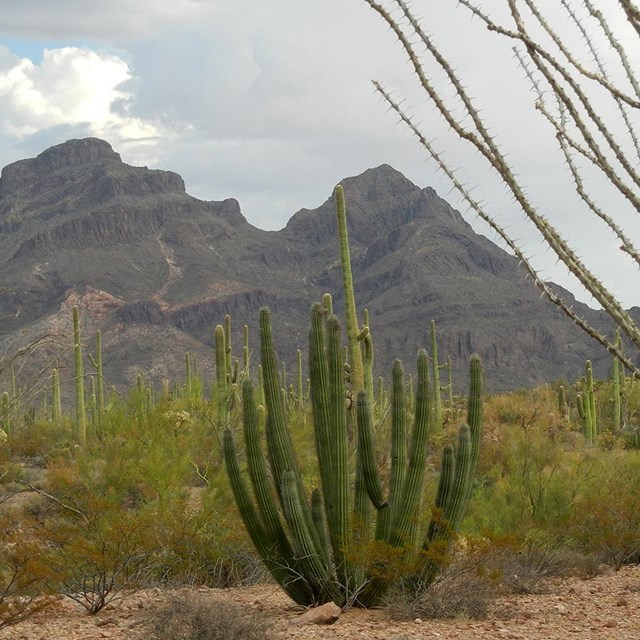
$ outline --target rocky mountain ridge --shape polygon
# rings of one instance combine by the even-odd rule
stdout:
[[[7,351],[44,333],[55,335],[32,361],[34,371],[49,358],[66,359],[71,304],[81,306],[84,340],[90,343],[95,330],[102,329],[106,375],[116,386],[130,383],[139,370],[157,379],[181,377],[185,351],[198,353],[204,370],[211,369],[212,329],[229,313],[233,319],[235,343],[239,346],[243,324],[249,324],[255,346],[257,310],[266,303],[272,310],[280,358],[291,363],[297,348],[305,349],[309,306],[330,290],[340,312],[341,282],[333,197],[315,210],[302,209],[279,231],[262,231],[246,221],[235,198],[206,203],[187,194],[182,178],[174,172],[127,166],[107,142],[93,138],[69,141],[4,168],[0,180],[0,273],[4,284],[0,294],[0,345]],[[437,321],[441,359],[451,355],[459,388],[464,384],[468,356],[476,351],[485,359],[489,389],[500,391],[562,378],[576,379],[588,357],[598,362],[603,376],[610,359],[539,294],[510,255],[479,234],[431,188],[420,189],[387,164],[342,181],[346,194],[352,260],[358,306],[370,310],[378,373],[387,375],[393,357],[401,357],[410,369],[419,347],[427,345],[430,319]],[[602,315],[575,302],[595,325],[607,326]]]

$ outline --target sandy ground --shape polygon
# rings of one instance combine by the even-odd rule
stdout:
[[[640,640],[640,566],[623,568],[619,573],[610,572],[588,580],[573,578],[548,580],[542,585],[541,593],[501,597],[494,602],[489,617],[483,620],[415,620],[407,622],[392,622],[383,610],[348,610],[332,626],[300,625],[294,623],[303,610],[294,605],[276,586],[266,585],[226,590],[194,589],[186,593],[198,593],[207,598],[225,598],[264,612],[272,620],[275,638],[325,639],[418,640],[478,640],[502,638],[514,640],[566,640],[573,637],[582,640]],[[125,600],[109,605],[96,615],[90,616],[78,605],[69,600],[60,600],[49,610],[18,624],[0,631],[0,638],[12,640],[140,640],[150,638],[149,623],[155,609],[175,593],[158,589],[131,593]]]

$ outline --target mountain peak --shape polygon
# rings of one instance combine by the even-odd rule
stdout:
[[[65,166],[71,166],[105,160],[110,161],[122,162],[120,155],[116,153],[108,142],[97,138],[89,138],[80,139],[72,139],[63,143],[50,147],[38,155],[34,160],[39,165],[45,164],[55,169]]]
[[[120,155],[114,151],[108,142],[95,138],[86,138],[84,139],[75,139],[50,147],[34,158],[27,159],[18,161],[6,166],[2,171],[0,179],[0,195],[4,196],[20,190],[57,171],[71,167],[96,163],[112,163],[123,164]]]

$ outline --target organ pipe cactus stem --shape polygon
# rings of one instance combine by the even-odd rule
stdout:
[[[0,428],[2,428],[7,435],[11,432],[10,404],[10,399],[9,392],[5,391],[2,395],[0,403],[0,413],[1,423]]]
[[[374,351],[369,319],[369,314],[368,309],[364,309],[363,314],[364,324],[360,332],[359,337],[361,344],[361,348],[363,364],[364,387],[367,393],[367,397],[373,402],[375,398],[374,391],[373,373]]]
[[[590,412],[592,424],[592,435],[591,440],[592,442],[598,432],[597,424],[596,405],[595,393],[594,392],[592,364],[590,360],[587,360],[585,370],[585,385],[586,399],[588,399],[590,406]]]
[[[558,410],[559,414],[563,419],[566,415],[567,409],[567,404],[565,387],[561,384],[558,389]]]
[[[96,415],[95,422],[98,435],[102,429],[105,411],[104,388],[103,359],[102,361],[102,336],[99,329],[96,334],[96,354],[95,358],[90,353],[89,356],[92,364],[96,372],[95,377],[96,384],[95,399],[95,411]]]
[[[438,359],[438,352],[435,320],[431,320],[430,325],[431,349],[432,373],[433,384],[432,386],[433,408],[433,414],[434,418],[433,425],[433,429],[434,433],[438,433],[442,431],[443,425],[443,416],[440,377],[440,367]]]
[[[593,424],[591,414],[591,406],[586,394],[579,394],[576,395],[576,407],[579,415],[583,422],[583,431],[585,439],[588,443],[593,443],[594,439]]]
[[[146,424],[147,416],[147,406],[146,402],[147,398],[146,394],[144,377],[142,373],[138,373],[136,379],[136,400],[137,406],[138,422],[141,426]]]
[[[364,370],[362,356],[358,342],[359,326],[357,315],[350,256],[344,190],[342,185],[336,185],[335,190],[336,210],[341,261],[342,268],[347,340],[348,344],[349,363],[351,371],[350,379],[352,393],[355,397],[360,390],[364,389]]]
[[[214,332],[215,356],[216,374],[215,393],[217,402],[218,428],[226,428],[228,419],[227,403],[228,397],[228,392],[227,349],[225,328],[221,325],[216,325]]]
[[[168,402],[170,399],[170,383],[169,379],[163,377],[162,382],[162,398],[163,402]]]
[[[250,358],[249,339],[249,329],[248,325],[244,325],[243,330],[243,365],[242,372],[244,377],[249,375]]]
[[[59,371],[57,367],[52,369],[52,420],[55,422],[59,422],[62,416],[61,395],[61,389]]]
[[[322,304],[330,316],[333,314],[333,304],[332,297],[330,293],[325,293],[323,297],[323,301]]]
[[[86,444],[87,434],[86,415],[85,396],[84,373],[82,350],[80,339],[79,322],[79,312],[78,308],[75,304],[72,309],[73,329],[74,355],[75,371],[74,369],[75,383],[76,421],[76,436],[78,443],[82,446]]]
[[[231,316],[228,314],[226,314],[224,320],[225,351],[226,365],[226,371],[228,378],[228,382],[232,382],[231,378],[233,369],[232,365],[231,356],[232,349],[231,348]]]
[[[618,433],[621,429],[622,425],[622,390],[624,386],[621,382],[621,373],[624,378],[624,369],[620,364],[618,358],[614,356],[613,360],[612,379],[613,409],[613,422],[612,426],[614,433]],[[614,340],[614,344],[618,350],[622,350],[622,342],[619,329],[617,330]]]
[[[11,394],[14,399],[17,398],[18,392],[17,378],[14,367],[12,365],[11,370]]]
[[[401,360],[397,359],[393,361],[392,372],[391,407],[391,464],[389,502],[392,506],[392,521],[398,521],[398,510],[400,503],[400,490],[403,485],[407,466],[407,436],[406,411],[404,385],[404,372]],[[380,532],[379,539],[388,539],[390,532],[385,525],[385,530]]]
[[[185,352],[185,368],[186,386],[185,390],[188,403],[192,402],[193,392],[192,377],[191,364],[191,360],[189,352]]]

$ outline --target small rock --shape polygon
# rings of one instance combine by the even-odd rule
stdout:
[[[604,627],[609,628],[613,628],[617,626],[617,621],[613,619],[609,619],[604,622]]]
[[[101,627],[109,625],[117,625],[116,621],[113,617],[109,617],[101,620],[97,620],[96,622],[96,626]]]
[[[309,624],[324,625],[330,625],[335,623],[339,618],[341,614],[341,608],[333,602],[331,602],[320,606],[310,609],[292,621],[292,624],[299,625]]]

